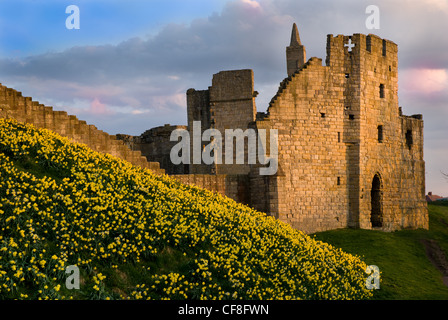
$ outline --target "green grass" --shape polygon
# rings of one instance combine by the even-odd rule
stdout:
[[[448,258],[448,205],[440,204],[429,204],[429,230],[404,230],[390,233],[370,230],[344,229],[323,232],[314,234],[317,239],[341,248],[345,251],[360,256],[368,265],[377,265],[381,273],[381,287],[375,294],[375,299],[414,300],[448,300],[448,288],[443,284],[441,272],[432,265],[426,255],[422,239],[435,239]]]

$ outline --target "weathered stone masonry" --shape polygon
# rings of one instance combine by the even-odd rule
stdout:
[[[266,112],[256,112],[253,70],[221,71],[213,76],[211,87],[206,90],[189,89],[186,94],[188,126],[166,125],[148,130],[139,137],[124,135],[111,136],[74,117],[32,101],[14,90],[0,85],[0,117],[9,117],[53,130],[78,142],[85,143],[94,150],[109,153],[160,173],[165,172],[185,183],[193,184],[221,193],[275,217],[307,233],[349,227],[389,231],[407,228],[428,228],[428,215],[425,198],[425,164],[423,158],[423,121],[421,115],[404,116],[398,102],[397,44],[373,35],[354,34],[350,36],[327,36],[327,54],[324,67],[320,58],[312,57],[307,62],[305,46],[301,44],[297,27],[294,23],[290,44],[286,49],[286,64],[288,77],[282,81]],[[275,175],[263,176],[258,173],[259,164],[226,164],[223,144],[222,164],[208,164],[173,165],[169,159],[170,149],[177,143],[169,140],[174,129],[187,129],[192,136],[193,121],[200,121],[202,131],[213,127],[223,133],[227,129],[278,129],[278,169]],[[247,143],[243,151],[247,160]]]
[[[345,227],[376,228],[384,230],[393,230],[405,228],[428,228],[427,208],[424,199],[423,122],[420,114],[410,117],[402,116],[397,94],[397,45],[373,35],[356,34],[352,36],[328,35],[326,66],[322,66],[321,59],[312,58],[301,68],[285,80],[276,96],[272,101],[263,120],[257,122],[257,127],[276,127],[279,131],[279,166],[283,174],[270,177],[269,185],[278,196],[267,203],[266,211],[297,228],[311,232]],[[349,42],[355,45],[350,52],[347,46]]]
[[[201,129],[216,128],[222,132],[226,129],[277,129],[279,142],[279,166],[276,176],[260,176],[256,165],[216,164],[212,165],[200,164],[190,165],[188,174],[181,179],[222,193],[224,177],[232,177],[233,187],[223,193],[274,216],[298,229],[310,232],[349,227],[390,231],[406,228],[428,228],[428,218],[425,196],[425,183],[423,153],[423,123],[421,115],[404,116],[398,103],[398,75],[397,46],[394,42],[371,35],[355,34],[351,36],[327,35],[327,55],[324,67],[321,59],[313,57],[306,62],[306,51],[300,40],[296,25],[294,24],[290,44],[286,50],[287,77],[281,83],[266,112],[256,112],[253,70],[222,71],[213,76],[212,85],[206,90],[189,89],[187,93],[188,125],[191,135],[193,121],[201,121]],[[220,177],[220,182],[211,187],[206,175]]]

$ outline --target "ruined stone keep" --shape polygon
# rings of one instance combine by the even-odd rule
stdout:
[[[189,89],[186,94],[188,118],[187,126],[166,125],[148,130],[138,137],[124,135],[110,136],[67,115],[53,112],[45,107],[27,100],[12,89],[1,87],[0,104],[0,116],[12,117],[44,127],[48,127],[77,141],[85,141],[96,149],[129,159],[138,165],[154,169],[159,173],[165,172],[186,183],[194,184],[221,193],[275,217],[307,233],[347,227],[390,231],[408,228],[428,228],[428,215],[425,197],[425,164],[423,158],[423,121],[421,115],[404,116],[398,102],[398,76],[397,45],[393,42],[371,34],[362,34],[327,36],[325,66],[320,58],[313,57],[307,60],[305,46],[301,43],[297,27],[294,23],[290,44],[286,49],[287,78],[283,80],[265,112],[257,112],[255,101],[254,78],[252,69],[223,71],[213,75],[211,86],[205,90]],[[185,128],[191,132],[193,121],[200,121],[202,131],[212,127],[223,132],[227,129],[278,129],[278,169],[275,175],[259,175],[258,170],[259,164],[206,164],[174,165],[169,161],[170,149],[176,142],[170,141],[170,134],[174,129]],[[142,163],[142,155],[149,161]],[[243,152],[247,155],[247,143]]]

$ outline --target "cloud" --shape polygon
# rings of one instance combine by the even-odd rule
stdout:
[[[249,6],[254,9],[259,9],[261,8],[260,4],[256,1],[250,0],[241,0],[241,2]]]
[[[401,90],[406,92],[413,93],[422,94],[426,96],[433,94],[444,92],[448,90],[448,74],[447,69],[433,69],[419,68],[417,69],[407,69],[400,72],[400,76]]]
[[[256,81],[261,85],[280,81],[284,75],[284,48],[288,41],[292,18],[279,13],[275,14],[263,9],[263,5],[257,1],[243,0],[228,3],[220,14],[213,14],[206,18],[195,19],[189,25],[171,23],[162,28],[159,33],[148,37],[136,37],[122,41],[116,45],[93,45],[72,47],[60,52],[48,52],[21,59],[1,59],[2,80],[5,84],[15,88],[43,103],[66,108],[84,103],[78,113],[83,114],[90,109],[94,114],[101,115],[106,111],[119,113],[128,110],[133,115],[146,110],[166,115],[172,121],[185,121],[186,90],[192,87],[200,89],[209,87],[213,74],[222,70],[252,68],[256,70]],[[147,127],[159,125],[150,120]],[[148,128],[141,128],[142,132]]]
[[[315,56],[325,59],[326,33],[340,34],[365,33],[373,32],[397,42],[400,50],[400,70],[409,69],[435,70],[448,69],[448,42],[443,41],[447,15],[443,13],[444,1],[428,0],[423,2],[393,1],[378,0],[376,5],[381,9],[381,29],[372,31],[365,28],[367,0],[356,2],[344,0],[337,3],[321,0],[306,3],[290,0],[281,1],[265,0],[240,0],[228,2],[220,13],[192,20],[190,24],[170,23],[161,28],[159,32],[150,36],[129,38],[115,45],[93,45],[72,47],[60,52],[48,52],[22,59],[1,59],[0,63],[3,79],[20,85],[21,90],[30,89],[29,96],[48,97],[68,104],[76,99],[91,101],[97,97],[110,108],[148,109],[173,111],[186,104],[179,98],[168,98],[183,93],[189,88],[206,88],[210,85],[212,74],[224,70],[250,68],[254,69],[256,85],[262,88],[273,88],[266,92],[262,92],[257,100],[260,110],[265,110],[270,99],[275,93],[276,87],[286,74],[285,61],[285,48],[288,44],[292,22],[298,23],[302,43],[306,46],[308,57]],[[414,88],[419,84],[405,79],[407,88]],[[416,71],[408,71],[410,78],[418,76]]]
[[[446,13],[448,13],[448,2],[445,0],[427,0],[423,1],[420,2],[426,3],[424,4],[428,6],[434,11],[436,11],[440,10]]]
[[[112,114],[114,113],[104,104],[100,102],[98,98],[96,98],[91,102],[89,112],[91,112],[93,114],[99,115]]]
[[[307,58],[315,56],[326,60],[326,34],[373,33],[397,43],[399,51],[399,98],[405,114],[423,113],[425,124],[425,154],[427,166],[437,171],[441,165],[439,159],[447,159],[448,134],[446,124],[448,97],[448,41],[446,35],[448,28],[448,3],[443,0],[412,1],[408,0],[378,0],[374,2],[380,9],[380,30],[368,30],[365,26],[365,8],[372,2],[365,0],[360,1],[342,0],[337,2],[326,0],[305,1],[289,0],[238,0],[228,2],[219,13],[194,19],[189,23],[170,23],[160,27],[158,32],[147,36],[140,35],[112,44],[71,47],[59,52],[46,52],[25,58],[0,58],[1,82],[41,102],[59,109],[66,110],[110,133],[139,134],[150,128],[167,123],[186,124],[186,103],[185,92],[190,88],[207,89],[214,73],[224,70],[250,68],[254,70],[256,90],[260,92],[257,101],[258,111],[265,111],[280,82],[286,75],[285,48],[289,43],[292,22],[297,22],[301,39],[307,50]]]

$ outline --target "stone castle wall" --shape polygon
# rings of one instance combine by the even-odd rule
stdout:
[[[256,111],[255,98],[258,93],[254,89],[254,75],[252,70],[247,70],[221,71],[213,76],[212,83],[208,90],[197,91],[191,88],[187,92],[188,126],[191,138],[193,135],[193,121],[201,121],[201,134],[208,129],[217,129],[222,135],[222,153],[220,158],[216,160],[216,165],[194,164],[190,165],[190,173],[236,174],[248,174],[250,170],[247,159],[247,143],[245,143],[245,150],[236,150],[236,139],[233,139],[233,148],[227,148],[232,151],[232,164],[225,162],[226,152],[226,148],[225,129],[240,129],[244,131],[249,128],[250,123],[254,122],[256,115]],[[237,152],[243,152],[246,158],[244,164],[237,164]],[[208,145],[211,142],[205,141],[202,146]]]
[[[177,141],[170,141],[171,132],[178,129],[187,129],[187,126],[166,124],[166,125],[150,129],[139,136],[133,136],[122,134],[117,134],[116,137],[132,150],[140,151],[142,155],[146,157],[147,161],[159,163],[161,168],[167,173],[172,174],[189,174],[189,168],[188,164],[184,165],[185,164],[174,165],[170,159],[170,153],[173,146],[177,144]]]
[[[313,232],[350,226],[369,229],[373,227],[388,231],[406,228],[428,228],[428,218],[424,193],[423,122],[420,115],[408,117],[402,115],[398,105],[397,68],[397,47],[393,42],[381,39],[373,35],[368,36],[356,34],[352,36],[328,36],[326,66],[322,66],[320,59],[312,58],[303,67],[282,82],[278,92],[271,102],[266,115],[256,122],[257,128],[277,128],[279,132],[279,175],[264,179],[266,185],[256,187],[267,191],[264,203],[268,207],[266,211],[299,229],[309,232]],[[376,225],[372,221],[372,208],[377,206],[381,213],[381,222]],[[379,176],[380,185],[377,193],[372,191],[374,176]],[[345,45],[349,40],[356,45],[350,52]],[[272,193],[277,193],[277,197],[271,197]]]
[[[321,59],[311,58],[304,67],[282,82],[277,94],[273,99],[268,109],[268,115],[262,120],[257,122],[257,128],[278,128],[279,168],[277,175],[265,178],[270,184],[266,187],[269,191],[267,200],[269,213],[303,231],[310,232],[347,227],[349,218],[349,185],[347,179],[349,167],[347,161],[349,149],[344,141],[344,88],[345,78],[332,74],[330,68],[323,67]],[[273,192],[278,197],[272,197]]]
[[[141,167],[150,169],[159,174],[165,173],[157,162],[148,162],[141,152],[131,150],[121,141],[116,139],[116,137],[99,130],[94,125],[88,125],[85,121],[79,120],[74,115],[69,115],[63,111],[54,111],[52,107],[49,107],[32,100],[30,97],[23,97],[21,93],[13,89],[4,86],[0,84],[0,117],[9,118],[13,118],[20,122],[32,124],[38,128],[46,128],[71,139],[76,142],[85,144],[92,149],[104,153],[108,153],[112,155],[123,159]]]
[[[216,192],[220,193],[240,203],[250,205],[250,194],[249,177],[246,175],[236,175],[218,174],[214,175],[206,174],[182,174],[180,175],[170,175],[171,178],[174,178],[185,184],[191,184]]]
[[[359,161],[359,174],[351,172],[357,186],[352,196],[352,224],[364,228],[369,228],[371,224],[372,196],[371,194],[373,177],[377,174],[381,181],[381,209],[383,213],[381,229],[386,230],[395,230],[405,228],[428,227],[424,187],[425,183],[423,153],[423,123],[421,115],[403,116],[398,101],[398,49],[396,44],[373,35],[354,34],[350,39],[346,36],[328,37],[329,46],[328,65],[337,72],[349,74],[348,84],[350,101],[346,105],[355,117],[353,124],[357,127],[359,144]],[[355,46],[352,51],[343,50],[344,46],[350,40]],[[407,147],[406,134],[409,130],[413,143]]]
[[[150,169],[158,174],[165,174],[165,169],[160,167],[160,163],[164,164],[165,168],[170,172],[172,177],[186,184],[193,184],[225,195],[241,203],[249,204],[249,177],[245,175],[231,175],[187,174],[189,169],[182,166],[172,166],[169,156],[171,148],[176,142],[169,142],[171,132],[176,129],[186,129],[186,126],[173,126],[167,125],[151,129],[137,137],[126,135],[110,135],[63,111],[54,111],[52,107],[49,107],[34,101],[28,97],[23,97],[21,93],[13,89],[0,85],[0,117],[15,119],[20,122],[32,124],[38,128],[43,128],[51,130],[76,142],[85,144],[93,150],[110,154],[130,162],[135,165]]]
[[[305,232],[314,232],[349,227],[370,229],[375,228],[388,231],[406,228],[428,228],[428,218],[425,197],[425,180],[423,154],[423,123],[421,115],[404,116],[398,103],[398,75],[397,44],[373,35],[355,34],[351,36],[327,35],[327,55],[324,66],[321,59],[313,57],[292,72],[291,60],[302,59],[303,53],[287,50],[287,67],[289,76],[282,81],[266,112],[256,112],[253,70],[235,70],[219,72],[213,76],[212,85],[206,90],[189,89],[187,93],[188,129],[193,136],[193,121],[201,121],[201,134],[207,129],[218,129],[223,135],[226,129],[278,130],[278,170],[274,176],[261,176],[258,171],[260,164],[247,165],[247,139],[242,150],[233,149],[233,164],[193,164],[189,166],[189,175],[175,175],[180,180],[219,192],[273,216]],[[235,158],[237,151],[245,152],[245,164],[236,164]],[[221,163],[225,161],[225,137],[223,136]],[[202,140],[201,149],[210,142]],[[291,40],[298,41],[298,32]]]
[[[201,121],[200,136],[202,137],[204,131],[212,127],[211,119],[210,100],[210,95],[209,90],[201,90],[189,89],[187,92],[187,112],[188,126],[190,134],[190,138],[192,137],[193,123],[195,121]],[[205,165],[201,160],[199,164],[193,157],[193,144],[194,142],[191,138],[190,159],[189,173],[194,174],[214,174],[216,171],[214,166]],[[201,141],[201,151],[207,143]]]
[[[111,136],[63,112],[58,112],[23,97],[14,90],[0,86],[0,116],[11,117],[56,131],[77,141],[85,143],[96,150],[110,153],[142,166],[153,167],[156,172],[166,172],[183,183],[196,185],[228,196],[236,201],[249,205],[308,233],[349,227],[389,231],[407,228],[428,228],[428,215],[425,197],[425,164],[423,158],[423,121],[421,115],[404,116],[398,102],[398,49],[396,43],[371,35],[355,34],[351,36],[327,36],[327,54],[324,66],[321,59],[313,57],[303,64],[306,49],[301,45],[296,25],[294,26],[290,45],[287,49],[287,77],[281,83],[266,112],[256,112],[253,70],[222,71],[213,75],[212,84],[207,90],[188,89],[187,95],[188,126],[167,125],[151,129],[137,137],[123,135]],[[232,148],[233,160],[231,164],[225,164],[226,129],[240,129],[244,131],[248,129],[263,130],[277,129],[278,135],[278,169],[275,175],[259,175],[260,164],[248,164],[247,138],[242,149]],[[187,129],[190,135],[190,162],[193,158],[195,120],[201,122],[200,136],[208,129],[217,129],[222,135],[222,152],[219,163],[208,165],[203,162],[186,165],[173,165],[170,160],[170,150],[178,141],[170,141],[171,132],[176,129]],[[244,164],[236,164],[237,152],[244,153]],[[202,151],[210,141],[196,141]],[[264,151],[270,150],[268,141]]]

